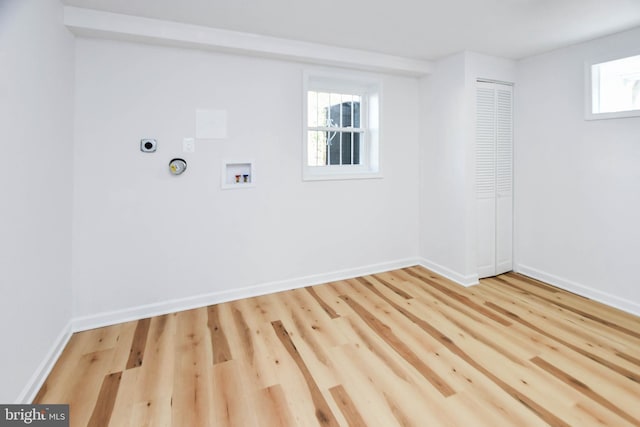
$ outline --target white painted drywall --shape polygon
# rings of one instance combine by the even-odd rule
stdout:
[[[73,279],[76,317],[90,316],[149,304],[404,259],[415,259],[418,249],[418,82],[415,78],[382,76],[383,90],[381,141],[383,179],[307,182],[301,180],[301,152],[302,64],[132,43],[77,38]],[[196,142],[196,153],[181,153],[182,138],[195,135],[195,109],[225,109],[228,116],[228,139]],[[220,190],[221,165],[224,159],[256,162],[255,188],[242,190]],[[188,170],[180,177],[169,175],[167,165],[171,157],[185,157]],[[139,151],[139,139],[145,137],[158,138],[158,152],[147,155]]]
[[[0,172],[0,290],[0,335],[3,344],[0,353],[0,402],[9,403],[25,398],[25,393],[18,395],[27,383],[33,385],[33,375],[39,371],[69,325],[71,317],[71,252],[73,100],[74,56],[73,37],[63,25],[62,5],[56,0],[37,1],[5,0],[0,5],[0,149],[3,157]]]
[[[516,131],[515,143],[516,247],[518,269],[564,287],[640,314],[640,221],[640,118],[584,121],[584,62],[617,53],[639,54],[640,29],[625,32],[520,61],[518,65],[518,80],[515,115]]]
[[[465,54],[461,53],[436,62],[433,74],[421,80],[421,129],[420,244],[420,256],[443,272],[449,271],[450,275],[464,281],[467,272],[466,263],[467,217],[468,202],[466,192],[468,173],[467,154],[470,146],[465,82]]]
[[[250,33],[225,30],[218,26],[191,25],[174,20],[160,20],[135,16],[67,6],[65,10],[65,24],[76,34],[80,36],[124,40],[154,44],[219,51],[244,55],[265,57],[307,63],[416,76],[428,74],[431,68],[430,61],[378,53],[378,50],[362,50],[340,47],[336,44],[322,44],[305,42],[298,39],[286,39]]]
[[[475,161],[475,81],[480,78],[511,82],[515,81],[515,62],[472,52],[463,52],[435,62],[433,75],[421,79],[421,120],[420,137],[421,141],[420,232],[420,256],[428,267],[463,284],[477,283],[476,248]]]

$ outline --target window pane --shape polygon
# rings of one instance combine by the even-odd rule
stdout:
[[[360,128],[361,124],[361,117],[360,113],[361,97],[359,96],[354,96],[353,99],[352,112],[353,122],[352,126],[356,128]]]
[[[339,165],[340,163],[341,132],[326,132],[328,136],[327,135],[328,153],[328,160],[327,164],[332,165]]]
[[[640,109],[640,55],[597,64],[592,66],[593,92],[594,92],[593,113],[601,113],[627,111]]]
[[[342,134],[342,164],[352,164],[352,159],[353,137],[353,133],[346,132]]]
[[[360,164],[360,151],[362,135],[361,133],[353,133],[353,160],[352,164],[357,165],[355,164]]]
[[[334,126],[338,126],[343,128],[354,127],[360,127],[360,103],[352,100],[350,95],[345,95],[341,97],[348,100],[337,104],[331,104],[330,111],[330,119]]]
[[[314,91],[309,91],[307,96],[308,100],[307,114],[308,116],[308,127],[318,127],[318,93]]]
[[[308,131],[308,166],[325,166],[327,163],[327,132],[317,131]]]
[[[328,117],[329,112],[329,108],[331,104],[330,101],[330,93],[318,92],[317,94],[318,104],[317,102],[318,116],[318,126],[324,127],[329,125]]]
[[[355,132],[323,132],[328,138],[328,147],[326,160],[328,165],[355,165],[360,164],[360,151],[361,133]]]
[[[343,143],[342,148],[342,154],[343,164],[350,164],[355,165],[360,164],[360,148],[361,134],[357,132],[344,132],[342,140]]]
[[[340,110],[341,98],[343,97],[339,94],[331,93],[330,96],[330,126],[335,127],[341,127]]]
[[[341,110],[342,104],[340,103],[336,103],[338,104],[332,104],[330,108],[330,115],[331,123],[335,125],[336,126],[341,126],[340,124],[342,123]]]
[[[361,97],[356,95],[310,91],[308,93],[308,127],[340,127],[344,128],[353,127],[360,127],[361,122],[360,111],[360,105]]]

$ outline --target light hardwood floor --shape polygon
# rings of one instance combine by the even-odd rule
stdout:
[[[483,280],[480,285],[464,288],[418,266],[394,271],[165,315],[74,334],[34,403],[70,403],[72,426],[121,427],[163,426],[186,427],[213,426],[520,426],[640,426],[640,318],[513,273]]]

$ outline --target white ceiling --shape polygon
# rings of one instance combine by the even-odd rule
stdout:
[[[640,26],[640,0],[370,0],[81,0],[62,0],[68,5],[105,11],[297,40],[372,51],[411,58],[431,60],[465,50],[516,59],[635,27]]]

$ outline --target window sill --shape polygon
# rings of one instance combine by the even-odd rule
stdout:
[[[352,180],[375,179],[382,179],[383,175],[378,172],[366,172],[362,173],[303,173],[303,181],[322,181],[345,180]]]
[[[629,110],[625,111],[614,112],[600,113],[595,113],[587,112],[585,115],[585,120],[589,121],[596,120],[614,119],[623,118],[627,118],[640,117],[640,110]]]

